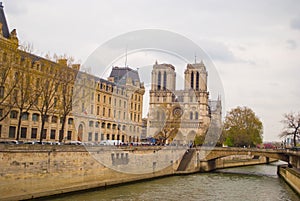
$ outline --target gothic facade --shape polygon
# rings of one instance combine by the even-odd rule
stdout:
[[[209,97],[209,93],[207,89],[207,79],[208,73],[202,60],[201,63],[187,64],[185,71],[184,90],[176,90],[176,76],[175,67],[170,64],[158,64],[157,62],[153,65],[152,76],[152,80],[150,94],[150,98],[147,130],[148,136],[151,136],[160,139],[166,143],[187,144],[194,141],[195,135],[205,135],[209,127],[211,120],[211,114]]]

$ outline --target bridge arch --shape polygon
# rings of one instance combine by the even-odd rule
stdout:
[[[289,162],[289,156],[286,152],[285,150],[274,150],[258,149],[238,148],[216,148],[212,150],[206,149],[203,149],[197,151],[203,154],[198,154],[205,157],[199,160],[205,160],[209,161],[210,160],[214,160],[225,157],[235,155],[245,155],[262,156],[275,159],[281,160],[287,162]]]

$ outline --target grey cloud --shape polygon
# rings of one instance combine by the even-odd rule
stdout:
[[[296,18],[291,21],[290,25],[292,29],[300,30],[300,17],[298,18]]]
[[[236,59],[232,51],[224,44],[220,42],[210,41],[201,41],[201,44],[199,44],[208,54],[212,59],[212,60],[216,60],[226,62],[235,62],[236,60]]]
[[[298,46],[297,42],[293,40],[287,40],[286,43],[287,43],[287,47],[288,49],[292,49],[292,50],[297,48]]]
[[[221,42],[213,41],[202,41],[200,45],[200,47],[202,47],[204,51],[206,51],[208,55],[212,58],[212,60],[230,63],[230,62],[237,63],[247,63],[252,65],[256,65],[256,63],[255,62],[250,60],[246,60],[239,58],[235,56],[234,52],[231,51],[228,46]],[[241,46],[238,48],[242,51],[246,51],[246,48]]]

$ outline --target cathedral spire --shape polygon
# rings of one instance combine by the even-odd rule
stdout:
[[[1,1],[0,3],[0,35],[1,35],[6,38],[9,38],[9,31],[7,23],[5,16],[3,6]]]

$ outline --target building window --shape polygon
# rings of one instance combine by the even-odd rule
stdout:
[[[4,93],[5,89],[4,86],[0,86],[0,98],[4,98]]]
[[[68,131],[67,134],[67,140],[71,140],[72,138],[72,131]]]
[[[91,112],[90,110],[91,114],[93,114],[94,109],[94,105],[91,105]]]
[[[109,129],[111,128],[111,124],[109,122],[107,125],[108,130]]]
[[[10,113],[10,118],[13,119],[17,119],[18,115],[18,112],[14,110],[13,109]]]
[[[164,72],[163,81],[163,90],[166,90],[167,76],[166,72]]]
[[[37,137],[37,128],[32,128],[31,133],[31,137],[32,139],[36,139]]]
[[[73,118],[69,118],[68,120],[68,124],[71,125],[73,124]]]
[[[39,121],[39,114],[35,113],[32,115],[32,121],[36,122]]]
[[[101,126],[101,128],[105,128],[105,123],[103,122]]]
[[[108,109],[108,117],[112,116],[111,115],[111,109]]]
[[[94,98],[94,93],[92,91],[91,95],[91,99],[93,102]]]
[[[195,119],[198,119],[198,112],[195,112]]]
[[[107,141],[108,140],[110,140],[110,135],[108,133],[106,136]]]
[[[22,112],[22,120],[28,120],[29,118],[29,113],[28,112],[24,112],[23,114]]]
[[[9,138],[15,138],[16,128],[15,126],[10,126],[9,129]]]
[[[2,125],[0,125],[0,136],[1,138],[2,130]]]
[[[105,134],[101,133],[101,140],[104,140],[104,135]]]
[[[49,116],[47,115],[43,116],[45,117],[45,122],[48,122],[49,120]]]
[[[101,98],[100,94],[98,94],[98,102],[100,102],[100,98]]]
[[[27,136],[27,128],[25,127],[21,127],[21,138],[26,138]]]
[[[194,119],[193,118],[193,112],[190,112],[190,120]]]
[[[106,102],[106,96],[104,94],[103,101],[105,104]]]
[[[96,121],[95,123],[95,127],[98,128],[100,123],[101,122]]]
[[[47,137],[47,129],[44,129],[42,135],[42,139],[46,139]]]
[[[57,123],[58,119],[58,117],[56,116],[52,116],[52,118],[51,122],[53,123]]]
[[[50,139],[55,139],[56,134],[56,130],[52,129],[51,128],[50,135]]]
[[[115,134],[112,134],[112,140],[115,140]]]
[[[100,108],[101,107],[97,106],[97,115],[100,115]]]
[[[98,133],[95,133],[95,140],[93,141],[98,141]]]
[[[199,76],[200,78],[199,73],[198,71],[196,74],[196,90],[200,89],[199,88]]]
[[[160,90],[161,88],[161,71],[160,73],[159,71],[158,76],[157,89]]]
[[[89,132],[88,135],[88,141],[92,141],[92,132]]]
[[[89,127],[93,127],[94,123],[93,121],[89,121]]]
[[[82,104],[82,108],[81,106],[82,112],[85,112],[85,106],[83,102]]]
[[[192,90],[194,87],[194,72],[192,72],[191,75],[191,83],[190,83]]]
[[[105,108],[103,108],[103,116],[105,116]]]

